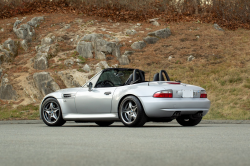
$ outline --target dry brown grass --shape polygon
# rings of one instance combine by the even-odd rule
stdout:
[[[250,28],[250,0],[108,0],[66,0],[7,0],[9,1],[0,0],[0,18],[7,18],[19,15],[30,14],[39,12],[40,13],[51,13],[58,12],[65,13],[84,14],[90,16],[95,16],[102,17],[116,21],[129,21],[134,20],[145,21],[148,19],[155,17],[160,17],[166,21],[164,22],[169,22],[192,21],[197,20],[208,23],[215,22],[230,29],[236,29],[240,27]]]
[[[148,79],[151,74],[150,80],[152,80],[154,74],[162,69],[166,70],[170,76],[171,80],[180,80],[185,83],[192,84],[205,88],[208,93],[208,97],[211,101],[211,108],[209,114],[204,118],[209,119],[250,119],[250,46],[250,32],[243,29],[240,29],[236,31],[229,31],[221,32],[213,29],[211,24],[200,24],[194,23],[181,23],[177,24],[173,23],[170,26],[173,35],[166,39],[163,39],[155,45],[148,45],[143,51],[139,51],[130,57],[131,60],[131,64],[125,67],[138,68],[146,71],[146,78]],[[196,56],[192,62],[187,62],[187,57],[190,55]],[[170,55],[174,58],[167,60]],[[197,39],[197,34],[200,37]]]

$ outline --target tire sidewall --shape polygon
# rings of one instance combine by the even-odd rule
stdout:
[[[41,109],[41,116],[44,123],[49,126],[60,126],[64,124],[65,122],[63,119],[61,109],[59,102],[55,99],[53,98],[48,98],[50,99],[46,99],[43,103]],[[51,102],[54,102],[58,105],[59,109],[59,117],[56,122],[51,123],[47,122],[44,116],[44,112],[43,111],[45,106],[49,103]]]
[[[118,114],[120,119],[125,126],[132,127],[137,126],[137,124],[139,124],[141,120],[144,117],[142,116],[146,116],[143,109],[141,104],[139,100],[140,99],[135,98],[137,97],[132,96],[128,96],[124,98],[121,103],[119,107],[119,109]],[[135,120],[131,123],[129,124],[125,122],[124,121],[122,117],[122,107],[125,102],[129,100],[132,100],[135,104],[136,102],[137,108],[137,116]]]

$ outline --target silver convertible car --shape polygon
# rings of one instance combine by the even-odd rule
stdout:
[[[47,126],[62,126],[66,121],[85,122],[94,122],[100,126],[108,126],[117,121],[121,121],[125,126],[132,127],[137,127],[142,126],[147,122],[151,121],[156,122],[169,122],[176,119],[179,124],[183,126],[194,126],[200,123],[204,115],[206,115],[210,107],[210,102],[207,98],[207,93],[203,88],[196,86],[182,83],[179,81],[171,81],[166,71],[162,70],[154,75],[153,81],[145,81],[145,73],[142,71],[137,69],[117,68],[109,68],[101,71],[91,78],[86,84],[81,87],[58,90],[45,96],[41,103],[40,110],[40,117]]]

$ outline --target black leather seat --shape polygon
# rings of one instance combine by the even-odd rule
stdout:
[[[160,81],[160,77],[159,73],[156,73],[154,76],[153,81]],[[165,81],[165,79],[162,74],[162,78],[163,80],[161,81]]]

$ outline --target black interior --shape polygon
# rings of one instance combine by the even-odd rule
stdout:
[[[165,79],[163,75],[163,72],[166,78],[168,82],[169,80],[170,82],[170,79],[166,71],[165,70],[161,70],[160,72],[155,74],[153,80],[154,81],[165,81]]]

